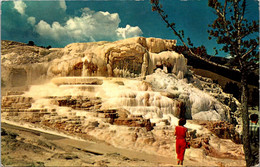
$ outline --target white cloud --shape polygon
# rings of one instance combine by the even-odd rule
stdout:
[[[27,20],[28,23],[32,25],[35,25],[36,21],[35,17],[28,17]]]
[[[91,15],[95,13],[96,12],[87,7],[86,7],[81,9],[82,15],[82,16],[85,15]]]
[[[65,0],[60,0],[59,3],[61,8],[62,8],[65,12],[67,8]]]
[[[126,38],[137,36],[140,34],[142,34],[142,31],[141,30],[138,26],[134,27],[129,26],[131,25],[126,25],[126,27],[124,28],[118,28],[117,31],[117,36],[125,39]]]
[[[46,22],[42,20],[38,23],[35,27],[36,32],[43,37],[49,38],[58,41],[67,41],[68,43],[73,42],[86,42],[93,41],[108,40],[112,41],[141,35],[143,33],[139,27],[132,27],[128,25],[124,28],[119,28],[120,19],[118,13],[101,12],[103,11],[95,12],[87,8],[83,8],[81,17],[72,17],[66,21],[66,23],[61,25],[61,24],[57,22],[53,22],[51,25]]]
[[[13,1],[14,5],[14,9],[15,9],[22,15],[26,14],[25,13],[25,8],[27,7],[25,3],[22,1]]]
[[[65,28],[61,26],[58,22],[54,22],[52,23],[54,24],[50,25],[46,22],[42,20],[36,25],[36,30],[39,35],[43,36],[43,37],[52,39],[57,40],[62,40],[62,37],[66,37],[66,32]]]

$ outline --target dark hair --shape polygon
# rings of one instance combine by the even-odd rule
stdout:
[[[186,119],[182,118],[180,119],[178,124],[180,125],[178,126],[182,126],[186,124]]]
[[[250,120],[253,121],[257,121],[258,119],[258,115],[256,114],[251,114],[250,116]]]

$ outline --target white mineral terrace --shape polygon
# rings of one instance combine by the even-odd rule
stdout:
[[[216,114],[215,119],[221,119],[221,114],[213,111],[211,113],[211,108],[216,108],[220,111],[225,109],[213,98],[207,94],[195,88],[181,80],[177,80],[174,76],[170,78],[163,73],[159,73],[146,77],[149,83],[135,79],[104,77],[64,77],[54,78],[51,82],[44,85],[38,85],[32,86],[28,92],[26,92],[25,96],[33,97],[36,101],[32,104],[32,108],[54,108],[61,112],[67,111],[71,111],[74,109],[63,107],[58,107],[50,103],[51,99],[46,99],[46,97],[64,97],[69,96],[76,97],[80,96],[85,97],[100,97],[102,100],[102,109],[113,109],[123,108],[129,111],[133,115],[142,115],[145,119],[150,119],[152,123],[156,123],[156,126],[164,126],[167,121],[173,126],[177,125],[178,120],[174,115],[178,108],[176,107],[177,101],[162,95],[161,91],[156,91],[152,90],[152,84],[156,85],[157,87],[166,89],[167,91],[176,93],[182,96],[188,96],[188,100],[190,100],[190,105],[191,113],[195,115],[200,111],[208,111],[209,116]],[[179,88],[176,90],[175,88],[171,89],[174,85]],[[204,112],[205,114],[200,113],[205,116],[206,112]],[[190,128],[194,129],[194,126]]]

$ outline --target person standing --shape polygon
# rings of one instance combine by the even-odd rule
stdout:
[[[252,114],[251,116],[250,114],[249,130],[249,134],[251,145],[250,143],[252,155],[254,159],[253,165],[254,163],[254,165],[259,164],[259,132],[258,115],[256,114]]]
[[[184,156],[186,147],[187,147],[186,138],[188,135],[188,131],[186,127],[183,126],[186,124],[186,120],[187,119],[181,118],[178,123],[179,126],[177,126],[176,125],[174,134],[176,137],[176,145],[177,161],[178,165],[183,165]]]

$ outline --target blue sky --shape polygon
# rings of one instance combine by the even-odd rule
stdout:
[[[110,0],[104,1],[100,0],[74,1],[29,1],[1,1],[1,39],[28,43],[28,41],[34,41],[37,45],[57,47],[63,47],[70,43],[77,42],[108,41],[113,41],[136,36],[150,37],[154,37],[166,39],[178,39],[165,24],[157,13],[151,10],[150,0]],[[210,55],[214,53],[212,48],[218,46],[214,40],[208,40],[208,32],[207,34],[208,25],[214,20],[215,16],[211,8],[207,7],[207,0],[161,0],[164,9],[169,16],[169,20],[175,21],[177,27],[184,30],[186,37],[190,37],[195,46],[205,45]],[[249,19],[259,20],[259,8],[257,0],[249,0],[246,13]]]

